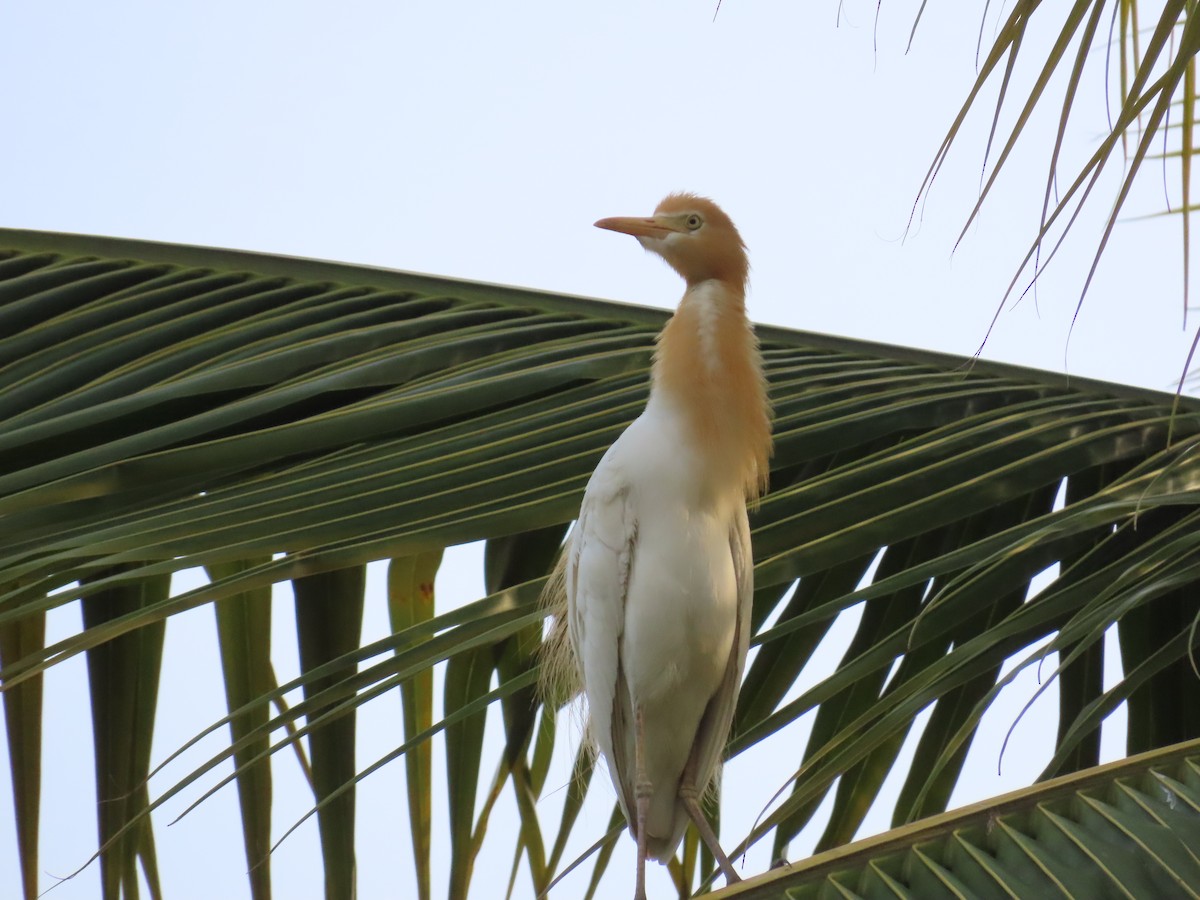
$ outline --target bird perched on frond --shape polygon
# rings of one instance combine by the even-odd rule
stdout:
[[[579,515],[548,588],[546,603],[559,617],[559,648],[567,663],[548,661],[544,671],[572,667],[589,703],[590,735],[607,764],[622,809],[638,847],[636,900],[645,898],[645,858],[671,860],[690,818],[730,881],[739,880],[698,803],[720,767],[748,649],[753,579],[747,507],[765,491],[772,445],[769,405],[758,344],[744,308],[749,268],[744,242],[729,217],[709,199],[681,193],[669,195],[649,218],[602,218],[595,226],[635,236],[644,248],[661,256],[687,283],[681,302],[658,338],[647,405],[604,455],[588,483]]]

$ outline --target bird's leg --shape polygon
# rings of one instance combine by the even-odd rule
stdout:
[[[702,839],[707,846],[725,875],[728,885],[742,880],[735,870],[731,862],[720,846],[717,838],[697,801],[694,788],[688,796],[681,787],[679,795],[697,828]]]
[[[637,857],[636,879],[634,900],[646,900],[645,883],[645,868],[647,852],[647,840],[645,827],[650,796],[652,788],[645,771],[643,713],[638,705],[635,709],[635,785]]]
[[[717,862],[725,876],[727,885],[741,881],[731,862],[720,846],[719,841],[710,824],[699,805],[694,772],[695,761],[693,756],[688,762],[681,777],[678,796],[696,827],[700,836]]]

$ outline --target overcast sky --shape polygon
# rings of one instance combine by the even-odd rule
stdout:
[[[975,114],[904,241],[920,182],[973,77],[982,3],[930,5],[909,54],[904,53],[917,1],[883,3],[877,29],[874,0],[814,3],[725,0],[714,22],[715,0],[563,2],[271,2],[83,3],[8,3],[0,36],[0,79],[5,85],[0,226],[122,236],[334,259],[667,307],[681,294],[676,276],[628,239],[590,227],[601,215],[648,214],[666,192],[685,188],[714,197],[737,221],[753,257],[751,313],[759,322],[969,355],[975,351],[1037,225],[1057,108],[1043,110],[983,214],[953,255],[954,242],[977,196],[989,114]],[[1120,224],[1073,330],[1072,315],[1119,172],[1121,161],[1033,296],[1001,315],[983,357],[1161,389],[1174,387],[1190,339],[1181,328],[1180,222],[1174,215]],[[95,844],[89,738],[80,661],[55,669],[48,678],[42,868],[59,876],[81,864]],[[169,898],[247,897],[233,789],[171,829],[158,819],[158,844]],[[209,609],[170,622],[156,760],[224,712]],[[360,790],[360,897],[408,896],[412,880],[398,765]],[[1044,759],[1019,738],[997,777],[995,751],[1014,713],[977,742],[963,802],[1023,785]],[[1106,129],[1102,55],[1094,55],[1067,148],[1063,187]],[[740,838],[776,786],[753,759],[728,777],[724,840]],[[276,855],[277,896],[303,900],[320,895],[311,822]],[[398,701],[387,697],[363,713],[362,764],[398,743]],[[10,797],[0,787],[0,897],[17,892]],[[440,604],[461,603],[479,595],[476,548],[447,567],[473,576],[439,580]],[[285,759],[276,787],[279,832],[309,806]],[[498,837],[479,864],[482,898],[507,877],[512,841]],[[1151,215],[1166,208],[1171,174],[1149,173],[1129,212]],[[603,831],[613,798],[606,782],[578,829],[584,847]],[[294,669],[284,603],[277,616],[280,678]],[[52,896],[97,897],[95,866]],[[623,839],[614,890],[624,897],[633,844]],[[58,634],[78,626],[73,606],[51,618]],[[385,629],[377,593],[368,612],[368,635]],[[765,868],[765,851],[748,856],[743,872]],[[497,813],[496,831],[512,826],[511,803]],[[802,728],[783,749],[794,758],[802,745]],[[651,890],[664,891],[665,875],[654,866]],[[1043,43],[1030,39],[1023,53],[1035,61]],[[1018,72],[1016,98],[1032,75]],[[549,779],[566,780],[566,761]]]

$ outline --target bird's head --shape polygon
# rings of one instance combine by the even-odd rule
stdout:
[[[730,218],[711,200],[689,193],[674,193],[664,199],[650,218],[622,217],[605,218],[596,222],[594,226],[632,235],[648,250],[658,254],[691,286],[710,279],[717,279],[740,291],[744,291],[749,271],[749,263],[744,243]]]

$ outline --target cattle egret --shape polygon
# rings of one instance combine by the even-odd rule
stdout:
[[[759,349],[744,307],[749,266],[744,244],[729,217],[710,200],[689,194],[672,194],[647,218],[605,218],[595,226],[632,235],[648,250],[660,255],[687,283],[681,302],[658,338],[647,407],[605,453],[588,483],[577,521],[560,562],[561,593],[565,593],[567,633],[590,712],[590,733],[605,761],[638,851],[635,899],[645,898],[645,861],[648,855],[666,863],[673,857],[690,817],[730,882],[740,880],[698,805],[720,765],[748,649],[752,592],[752,558],[746,506],[765,490],[771,446],[770,414]]]

